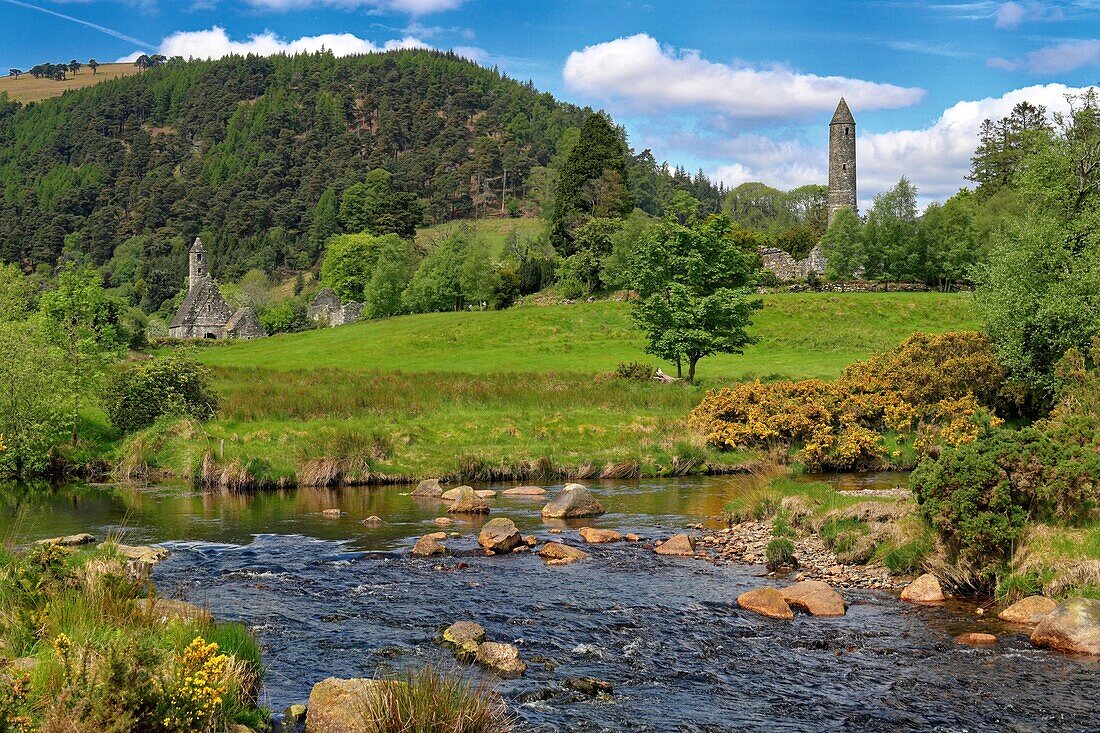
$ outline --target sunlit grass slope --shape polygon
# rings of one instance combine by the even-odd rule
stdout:
[[[516,308],[503,311],[425,314],[361,323],[344,327],[283,336],[203,350],[199,357],[210,366],[287,370],[329,368],[356,370],[465,372],[475,374],[511,372],[546,372],[597,373],[612,371],[620,361],[660,362],[644,353],[644,340],[630,318],[630,306],[624,303],[602,302],[572,305]],[[766,295],[764,309],[756,313],[751,331],[759,340],[743,354],[709,357],[700,363],[699,374],[704,383],[758,377],[836,377],[849,362],[895,345],[915,331],[931,332],[975,328],[976,321],[966,294],[909,293],[826,294],[810,293]]]
[[[0,79],[0,93],[6,92],[12,100],[24,103],[38,101],[57,96],[70,89],[79,89],[113,79],[138,73],[140,69],[133,63],[110,63],[100,65],[94,75],[88,67],[82,67],[76,75],[69,74],[67,79],[63,81],[34,77],[27,73],[18,78],[6,76]]]

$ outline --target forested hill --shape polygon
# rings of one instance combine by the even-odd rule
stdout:
[[[212,251],[215,273],[233,275],[248,269],[306,268],[316,263],[325,232],[311,232],[315,211],[329,189],[329,201],[379,167],[390,171],[395,187],[424,200],[429,222],[518,208],[531,194],[531,170],[547,165],[564,130],[580,126],[590,112],[448,53],[418,50],[339,58],[327,53],[289,57],[240,57],[173,64],[22,107],[0,95],[0,259],[30,266],[71,258],[102,266],[120,244],[140,250],[138,278],[149,288],[173,294],[179,285],[186,243],[200,233]]]

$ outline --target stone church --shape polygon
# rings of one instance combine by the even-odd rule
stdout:
[[[189,252],[189,288],[188,293],[172,321],[169,328],[169,337],[183,339],[250,339],[266,336],[265,332],[254,310],[249,307],[242,307],[234,311],[223,297],[217,284],[209,274],[206,249],[197,237]]]
[[[856,167],[856,122],[847,104],[842,96],[829,125],[829,160],[827,201],[828,225],[832,224],[837,212],[846,207],[857,212]],[[780,280],[792,280],[825,273],[826,261],[819,243],[810,252],[806,258],[797,261],[785,251],[771,247],[761,247],[761,253],[764,269],[772,271]]]

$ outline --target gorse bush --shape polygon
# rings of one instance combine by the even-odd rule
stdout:
[[[710,444],[724,448],[798,448],[797,458],[813,469],[856,470],[881,466],[888,457],[884,433],[896,434],[902,444],[911,445],[920,453],[932,452],[942,445],[959,445],[972,442],[1000,423],[990,408],[999,398],[1000,372],[994,364],[987,343],[976,333],[934,335],[916,334],[891,351],[852,365],[836,383],[816,380],[744,383],[710,392],[690,416],[690,424],[705,435]],[[937,373],[955,368],[966,378],[939,378]]]
[[[129,433],[152,425],[162,415],[190,416],[200,420],[212,418],[218,409],[219,398],[210,385],[207,370],[196,362],[178,354],[171,354],[124,368],[113,377],[104,390],[103,406],[111,422],[121,431]]]

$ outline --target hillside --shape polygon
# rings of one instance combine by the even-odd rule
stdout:
[[[80,69],[75,75],[70,73],[64,81],[33,77],[29,74],[25,74],[18,78],[8,77],[0,78],[0,94],[6,93],[10,99],[20,103],[38,102],[53,97],[59,96],[68,90],[81,89],[114,79],[139,73],[140,69],[132,63],[99,64],[95,74],[86,66]]]
[[[424,200],[429,221],[442,221],[500,209],[503,168],[508,168],[508,197],[523,196],[532,169],[548,163],[564,130],[579,126],[589,112],[451,54],[426,51],[396,52],[337,58],[329,54],[238,58],[170,64],[29,106],[0,105],[0,260],[31,265],[56,262],[66,242],[96,265],[107,263],[121,244],[138,252],[143,266],[139,277],[153,309],[176,291],[185,271],[179,253],[200,233],[210,250],[214,274],[227,280],[255,266],[267,270],[308,268],[316,262],[325,238],[310,235],[314,211],[326,189],[339,194],[377,167],[389,170],[396,186]]]

